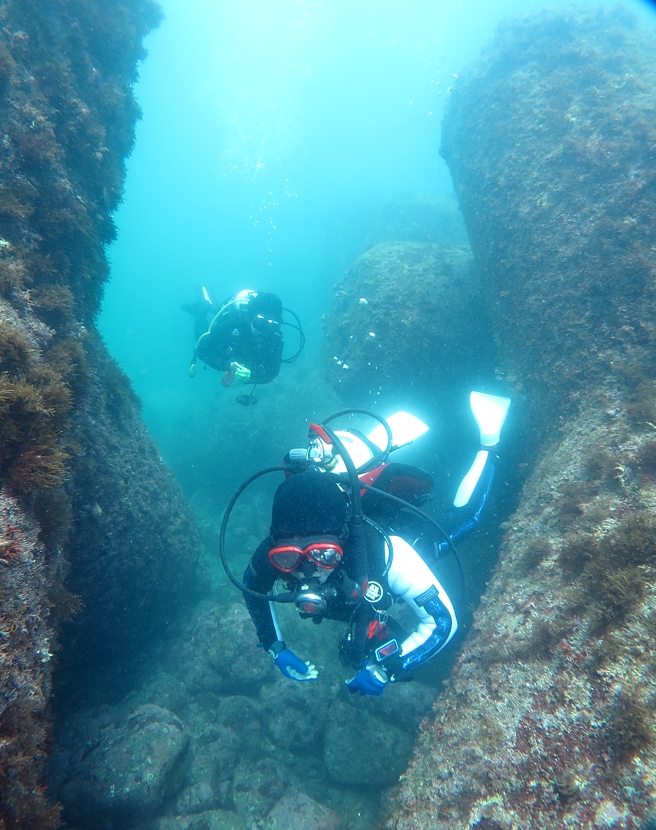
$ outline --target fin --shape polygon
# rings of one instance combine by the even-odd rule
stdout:
[[[501,429],[504,422],[511,402],[510,398],[497,396],[473,391],[470,395],[470,402],[471,408],[480,430],[480,442],[482,447],[493,447],[499,442]]]
[[[398,448],[410,443],[422,435],[429,431],[429,427],[418,418],[410,413],[403,411],[398,411],[386,419],[392,433],[393,447]],[[382,424],[378,424],[368,436],[369,440],[383,450],[387,447],[387,434]]]
[[[459,486],[453,503],[456,508],[463,507],[468,503],[485,467],[490,452],[486,450],[480,450],[477,454],[475,459],[469,470],[461,482]]]

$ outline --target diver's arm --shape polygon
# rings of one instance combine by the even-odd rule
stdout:
[[[275,603],[262,599],[258,599],[244,594],[245,603],[256,629],[257,634],[261,644],[268,651],[275,642],[282,642],[283,638],[279,628],[275,608]],[[243,582],[245,587],[262,594],[267,594],[274,585],[277,575],[268,560],[268,551],[270,547],[270,541],[267,537],[260,545],[255,552],[244,574]]]
[[[235,316],[230,309],[217,316],[210,324],[205,333],[197,340],[198,358],[211,367],[219,371],[228,371],[231,367],[231,362],[235,359],[233,354],[237,346],[238,338],[232,335],[235,328]]]
[[[416,614],[418,621],[416,629],[401,645],[401,665],[404,670],[408,670],[429,660],[449,642],[457,630],[457,619],[450,599],[437,579],[417,552],[404,540],[397,536],[392,536],[393,558],[387,578],[391,592],[397,597],[403,599]]]

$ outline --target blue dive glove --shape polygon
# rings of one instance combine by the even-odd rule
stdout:
[[[307,681],[316,679],[318,676],[318,672],[313,664],[301,660],[290,650],[285,647],[276,651],[273,646],[268,652],[273,656],[275,664],[286,677],[299,681]]]
[[[347,681],[347,687],[352,694],[358,692],[362,695],[378,696],[382,695],[386,685],[388,682],[388,678],[382,666],[376,663],[369,664],[367,660],[364,661],[363,667],[351,680]]]

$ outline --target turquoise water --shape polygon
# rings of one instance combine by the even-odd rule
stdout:
[[[243,287],[275,291],[302,319],[309,345],[297,364],[282,368],[290,384],[300,370],[320,379],[321,315],[330,308],[334,283],[362,250],[373,215],[390,200],[417,196],[439,198],[455,206],[448,169],[439,155],[440,124],[451,81],[476,55],[502,19],[547,5],[535,0],[482,0],[444,3],[431,0],[241,0],[237,3],[206,0],[162,0],[166,20],[149,38],[136,94],[144,112],[128,171],[124,201],[116,216],[120,236],[110,251],[112,271],[99,324],[110,350],[127,373],[144,403],[144,416],[167,461],[173,458],[182,431],[200,429],[193,419],[209,409],[234,425],[244,423],[244,413],[220,387],[217,372],[200,372],[193,381],[187,376],[193,343],[191,318],[180,310],[180,304],[193,300],[193,286],[208,282],[222,298]],[[653,16],[645,3],[632,2],[629,6],[653,25]],[[329,414],[318,399],[319,416]],[[262,394],[276,395],[275,383]]]

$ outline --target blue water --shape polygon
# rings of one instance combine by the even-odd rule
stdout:
[[[243,287],[274,291],[302,317],[309,344],[299,363],[282,369],[290,378],[298,366],[320,376],[321,314],[330,308],[333,285],[360,252],[371,215],[392,198],[422,195],[454,201],[448,169],[439,155],[440,123],[452,80],[476,56],[501,19],[540,8],[539,0],[474,0],[444,3],[433,0],[222,0],[162,0],[166,20],[147,40],[149,56],[142,65],[136,93],[144,113],[129,166],[124,201],[116,216],[120,236],[110,251],[112,274],[99,323],[110,350],[131,379],[144,404],[144,416],[165,457],[170,458],[180,430],[207,407],[229,406],[224,417],[238,421],[244,415],[231,396],[220,395],[218,373],[207,371],[190,381],[188,371],[193,343],[191,318],[180,310],[180,303],[192,301],[194,284],[209,283],[221,298]],[[648,4],[636,0],[627,4],[652,26],[655,18]]]

